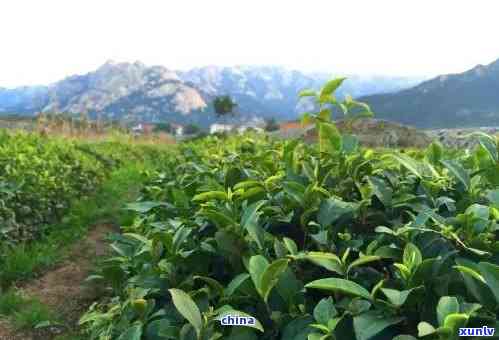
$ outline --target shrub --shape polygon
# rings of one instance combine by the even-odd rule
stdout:
[[[126,207],[135,213],[135,221],[122,227],[122,234],[114,237],[112,257],[102,265],[100,275],[114,292],[114,298],[91,309],[81,320],[92,340],[105,335],[111,338],[157,339],[158,335],[167,339],[358,339],[457,339],[459,327],[496,327],[499,308],[499,243],[497,239],[499,212],[499,162],[497,139],[479,134],[479,145],[471,152],[448,151],[435,143],[425,150],[382,150],[362,149],[352,135],[341,136],[327,117],[320,114],[312,117],[319,125],[319,145],[307,145],[297,140],[273,141],[265,138],[232,136],[222,139],[213,136],[181,145],[176,156],[165,161],[161,173],[144,187],[142,198]],[[255,317],[255,323],[249,327],[225,327],[219,320],[228,315]]]

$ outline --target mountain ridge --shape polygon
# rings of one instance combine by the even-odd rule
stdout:
[[[307,87],[317,88],[330,78],[327,74],[316,73],[312,74],[277,66],[205,66],[183,71],[170,69],[160,65],[148,66],[139,61],[131,62],[119,62],[108,60],[97,69],[83,74],[72,75],[46,86],[22,87],[11,89],[0,89],[0,115],[13,113],[32,117],[39,112],[63,112],[75,115],[85,113],[93,117],[101,116],[107,119],[128,121],[194,123],[205,126],[217,120],[210,103],[215,96],[226,94],[233,96],[238,104],[238,114],[236,120],[244,121],[274,117],[279,120],[295,119],[302,113],[311,108],[309,103],[298,100],[297,93]],[[353,75],[346,81],[339,94],[351,94],[355,97],[373,93],[394,91],[417,83],[421,79],[397,77],[365,77]]]
[[[389,94],[378,94],[362,97],[358,99],[369,104],[378,117],[424,128],[449,128],[489,126],[499,125],[499,58],[488,65],[477,65],[465,72],[441,75],[425,81],[413,87]]]

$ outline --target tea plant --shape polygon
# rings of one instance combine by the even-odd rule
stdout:
[[[330,113],[323,108],[313,117],[318,125],[318,145],[308,145],[296,140],[282,142],[251,135],[224,138],[210,137],[181,145],[178,153],[164,161],[163,168],[143,189],[141,198],[125,207],[136,214],[133,223],[122,227],[122,233],[112,237],[112,255],[92,278],[107,284],[114,297],[92,307],[80,321],[91,339],[198,339],[281,339],[285,340],[354,339],[458,339],[458,327],[498,327],[499,297],[499,164],[497,139],[483,134],[472,137],[480,140],[475,150],[463,151],[446,150],[436,142],[425,150],[407,151],[362,149],[353,136],[341,136],[330,121]],[[227,314],[256,317],[257,322],[250,327],[225,327],[219,322]],[[319,94],[309,92],[325,105],[338,104],[333,95],[341,79],[327,84]],[[353,106],[369,109],[348,99]]]
[[[116,142],[107,142],[91,143],[42,137],[34,134],[19,133],[13,134],[1,133],[0,141],[0,245],[11,244],[33,240],[47,232],[49,227],[60,221],[72,201],[86,197],[94,192],[110,172],[129,160],[144,161],[149,157],[158,159],[162,157],[146,146],[137,146]]]

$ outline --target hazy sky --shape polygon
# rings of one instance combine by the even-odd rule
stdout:
[[[491,0],[410,0],[357,0],[285,0],[143,0],[137,1],[117,0],[0,0],[0,86],[49,83],[71,74],[91,71],[107,60],[126,61],[140,60],[147,64],[159,64],[176,69],[207,65],[264,64],[282,65],[303,70],[321,70],[339,74],[432,75],[462,71],[479,63],[485,64],[499,58],[499,1]]]

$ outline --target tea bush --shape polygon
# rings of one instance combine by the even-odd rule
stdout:
[[[107,284],[114,294],[109,300],[93,305],[80,321],[91,339],[149,340],[170,339],[269,339],[295,340],[345,339],[457,339],[459,327],[498,327],[499,297],[499,164],[497,139],[483,134],[475,136],[479,143],[474,150],[447,150],[436,142],[425,150],[376,150],[360,148],[354,136],[340,136],[330,122],[319,114],[306,116],[317,120],[319,136],[318,145],[308,145],[296,140],[282,142],[252,135],[225,138],[209,137],[180,145],[178,152],[164,161],[163,167],[143,189],[141,198],[125,207],[136,214],[133,224],[122,226],[122,233],[112,237],[112,255],[92,278]],[[249,328],[220,326],[220,319],[227,314],[256,317],[257,322]]]
[[[35,134],[2,132],[0,136],[0,246],[14,245],[20,242],[28,242],[48,232],[50,227],[57,223],[63,216],[72,202],[92,194],[110,172],[128,162],[160,161],[164,155],[163,149],[154,146],[133,144],[114,141],[91,142],[39,136]]]

